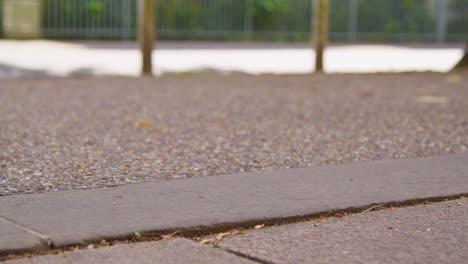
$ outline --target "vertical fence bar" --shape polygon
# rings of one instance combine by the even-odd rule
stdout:
[[[440,43],[444,42],[447,28],[447,1],[445,0],[439,0],[437,1],[436,12],[436,28],[435,33],[436,41]]]
[[[244,0],[245,5],[244,12],[244,38],[248,40],[252,40],[252,39],[253,19],[251,10],[252,6],[252,0]]]
[[[121,0],[120,6],[121,12],[120,11],[121,17],[120,15],[121,23],[121,39],[124,40],[129,39],[129,32],[128,17],[130,17],[131,13],[131,11],[129,5],[129,0]]]
[[[348,25],[348,41],[354,41],[356,40],[357,30],[357,17],[358,13],[357,4],[357,0],[349,0]]]

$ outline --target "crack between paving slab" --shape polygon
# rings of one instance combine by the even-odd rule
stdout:
[[[376,209],[381,209],[395,207],[399,208],[403,207],[414,206],[427,203],[433,203],[464,198],[468,197],[468,193],[445,196],[439,196],[423,198],[419,198],[400,201],[393,201],[376,204],[371,204],[363,206],[326,210],[310,214],[291,216],[268,218],[247,220],[242,222],[229,222],[205,226],[198,226],[176,229],[171,229],[155,231],[141,231],[142,235],[149,237],[163,235],[177,231],[177,234],[187,238],[191,238],[204,236],[236,229],[249,229],[254,228],[255,225],[265,224],[267,226],[272,226],[290,224],[312,220],[316,218],[333,217],[337,214],[346,215],[353,215]]]
[[[264,264],[277,264],[274,262],[268,261],[266,260],[251,256],[247,254],[233,250],[226,248],[220,247],[216,247],[221,250],[235,255],[242,258],[259,263]]]
[[[11,225],[28,233],[40,239],[41,241],[42,242],[46,244],[49,249],[52,247],[52,241],[48,236],[41,233],[25,226],[19,224],[13,221],[0,216],[0,221],[7,224]]]

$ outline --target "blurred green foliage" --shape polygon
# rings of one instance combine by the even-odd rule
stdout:
[[[407,40],[417,40],[415,39],[407,39],[412,36],[416,38],[417,34],[430,34],[434,33],[435,27],[435,16],[431,14],[429,9],[431,6],[427,5],[428,1],[422,0],[374,0],[372,1],[360,0],[358,4],[359,15],[358,18],[358,30],[365,32],[370,32],[367,38],[372,39],[385,41],[392,40],[399,40],[399,38]],[[382,10],[377,13],[376,10]]]

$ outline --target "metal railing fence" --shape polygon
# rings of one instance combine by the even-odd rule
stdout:
[[[157,11],[157,34],[159,39],[224,40],[306,41],[310,38],[311,0],[156,0],[158,4]],[[345,41],[354,42],[382,41],[389,42],[449,42],[466,41],[468,37],[468,0],[330,0],[330,41],[341,42]],[[132,39],[136,38],[137,0],[43,0],[43,18],[42,33],[45,38]]]

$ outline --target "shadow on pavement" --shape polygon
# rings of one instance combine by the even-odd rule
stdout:
[[[0,64],[0,79],[23,78],[51,77],[56,77],[61,75],[53,73],[43,69],[31,69],[5,64]],[[97,75],[94,69],[90,68],[79,68],[74,70],[73,70],[66,74],[66,76],[76,77],[91,76]]]
[[[7,78],[31,77],[43,77],[52,76],[49,72],[45,70],[29,69],[19,67],[5,64],[0,64],[0,79]]]

